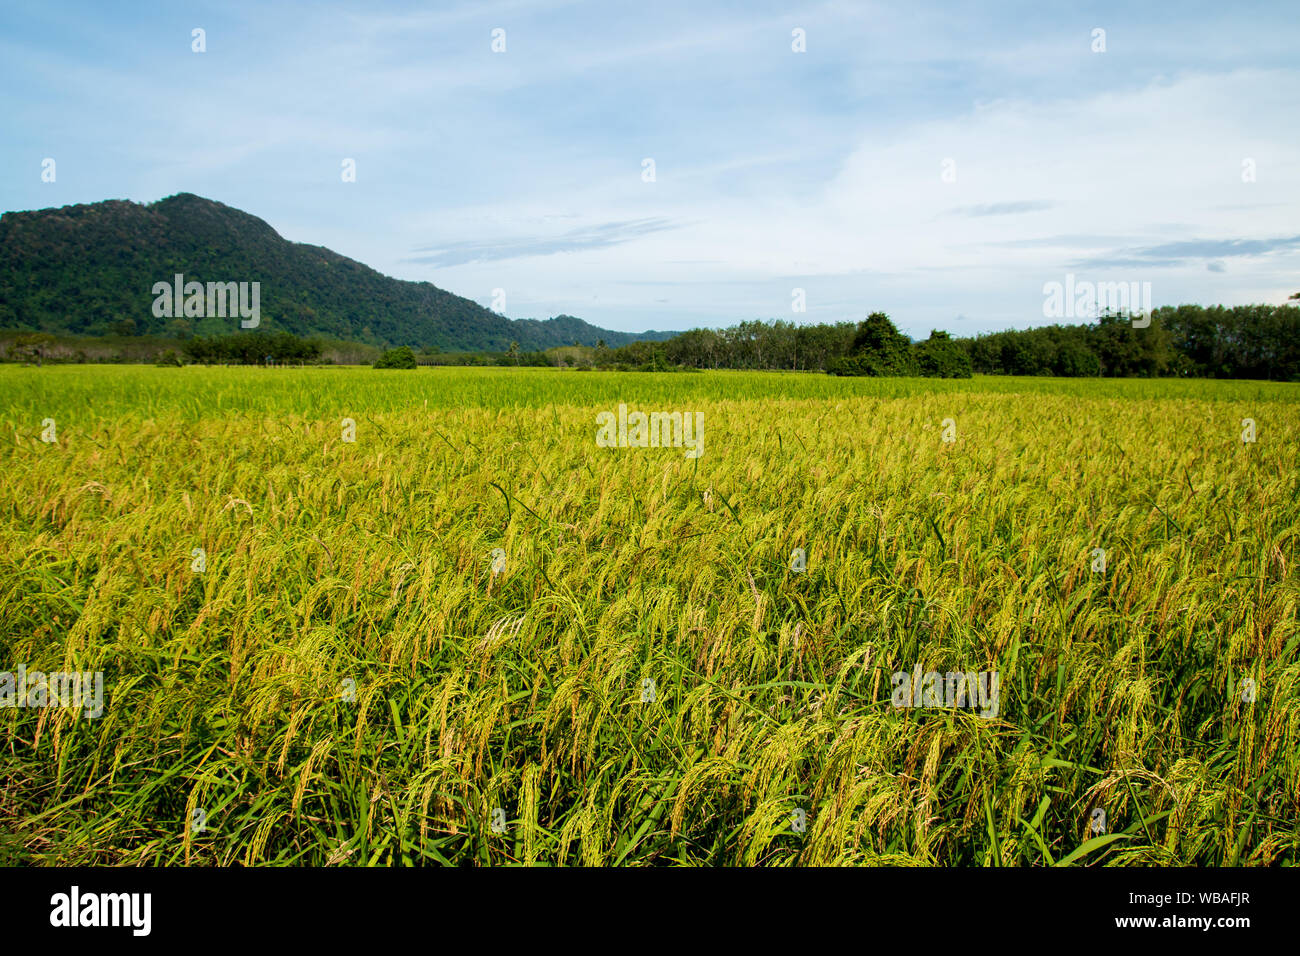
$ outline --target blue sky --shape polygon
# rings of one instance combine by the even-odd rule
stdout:
[[[1153,304],[1279,302],[1300,289],[1300,23],[1295,4],[779,3],[61,3],[8,0],[0,9],[0,210],[27,209],[120,198],[149,202],[187,190],[261,216],[287,239],[326,246],[399,278],[425,280],[490,306],[498,288],[510,318],[572,314],[612,330],[714,328],[760,317],[806,322],[855,320],[879,308],[915,337],[939,327],[960,334],[1045,324],[1043,284],[1064,279],[1151,282]],[[56,160],[56,181],[41,182],[43,159]],[[356,182],[342,182],[342,161],[356,160]],[[192,52],[193,29],[205,30],[206,53]],[[505,52],[492,52],[493,30],[505,30]],[[1105,52],[1093,52],[1095,29],[1105,30]],[[803,30],[806,52],[793,51],[793,30]],[[794,289],[802,289],[807,311],[793,311]],[[654,182],[643,177],[643,160],[654,159]]]

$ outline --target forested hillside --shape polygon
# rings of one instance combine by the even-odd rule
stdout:
[[[184,192],[148,205],[120,200],[4,214],[0,219],[0,329],[19,329],[67,335],[216,335],[231,332],[236,324],[227,318],[171,318],[154,316],[152,286],[179,273],[198,282],[260,282],[261,329],[380,345],[404,344],[448,350],[507,350],[513,341],[526,350],[603,341],[610,345],[667,337],[667,333],[639,335],[602,330],[570,315],[548,320],[511,320],[431,284],[394,279],[326,248],[287,241],[261,219],[223,204]]]

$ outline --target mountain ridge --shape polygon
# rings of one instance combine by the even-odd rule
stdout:
[[[96,335],[127,331],[137,334],[224,334],[239,330],[237,319],[208,317],[181,319],[154,316],[152,286],[181,272],[189,282],[260,282],[261,329],[390,346],[436,347],[445,351],[504,351],[515,341],[524,351],[603,341],[612,347],[636,341],[662,341],[676,332],[627,333],[603,329],[563,313],[550,319],[510,319],[427,282],[396,279],[322,246],[287,240],[260,217],[220,202],[183,191],[148,204],[119,199],[4,213],[0,218],[0,327],[76,335]]]

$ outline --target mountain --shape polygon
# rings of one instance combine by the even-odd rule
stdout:
[[[539,350],[561,345],[605,343],[612,347],[640,340],[665,340],[675,333],[624,333],[600,329],[570,315],[546,320],[511,320],[429,283],[397,280],[323,247],[287,241],[261,218],[187,192],[149,204],[113,200],[32,211],[9,212],[0,217],[0,327],[84,335],[129,331],[139,334],[228,334],[238,330],[238,318],[171,318],[154,316],[153,284],[183,273],[186,282],[260,282],[260,329],[387,345],[435,346],[445,351],[505,351],[516,340],[522,350]]]

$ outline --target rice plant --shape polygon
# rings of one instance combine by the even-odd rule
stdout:
[[[1201,381],[843,379],[778,373],[627,374],[536,369],[0,369],[0,671],[103,673],[104,708],[97,718],[68,707],[0,706],[0,863],[216,865],[1258,865],[1300,862],[1300,633],[1296,567],[1300,509],[1300,388],[1294,385]],[[598,447],[597,416],[618,407],[702,414],[705,453],[693,459],[674,447]],[[950,693],[950,674],[996,677],[996,703],[969,707]]]

